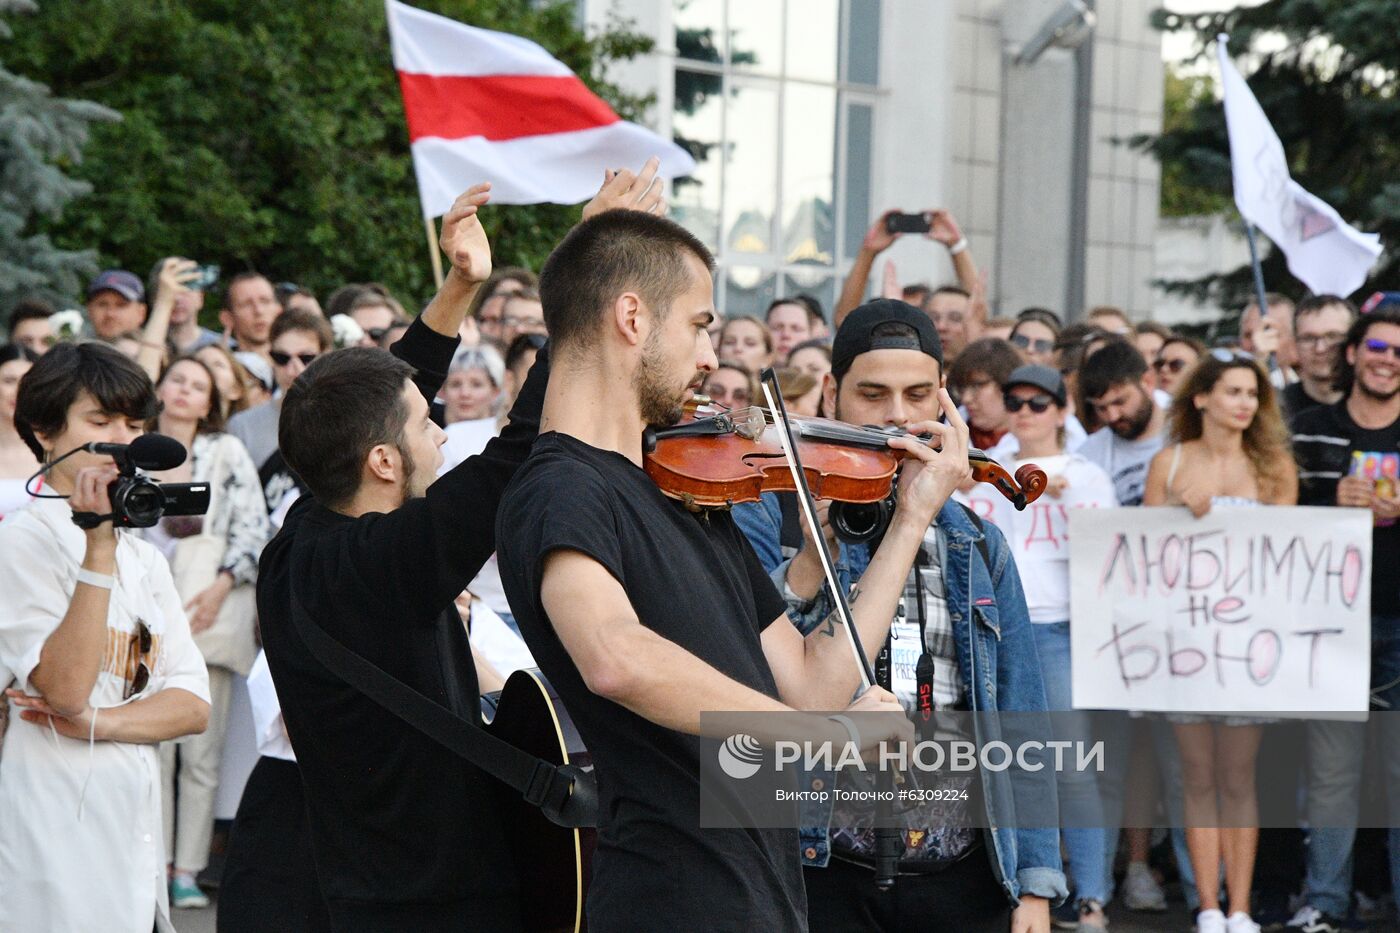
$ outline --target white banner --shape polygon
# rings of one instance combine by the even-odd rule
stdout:
[[[1370,668],[1371,515],[1366,510],[1325,508],[1216,508],[1198,521],[1184,507],[1071,511],[1071,618],[1073,701],[1076,708],[1242,713],[1362,712],[1367,710]]]
[[[1235,201],[1242,215],[1266,234],[1285,253],[1289,270],[1316,294],[1334,294],[1346,297],[1364,284],[1368,272],[1382,251],[1379,235],[1355,230],[1333,208],[1292,181],[1282,143],[1249,87],[1229,56],[1226,35],[1218,38],[1218,52],[1231,157]]]

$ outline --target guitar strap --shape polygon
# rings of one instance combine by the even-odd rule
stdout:
[[[548,819],[560,826],[576,828],[597,826],[597,783],[592,773],[573,765],[559,766],[517,748],[448,710],[340,643],[309,617],[294,592],[292,618],[297,634],[316,659],[343,681],[416,730],[522,794],[525,800],[540,809]]]

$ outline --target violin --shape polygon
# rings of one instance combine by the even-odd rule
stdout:
[[[648,429],[644,439],[644,470],[665,494],[682,501],[692,511],[759,499],[763,491],[795,491],[797,486],[768,411],[760,406],[731,410],[711,405],[700,395],[688,407],[682,421],[671,427]],[[853,503],[879,502],[889,495],[904,450],[887,446],[887,439],[907,434],[899,428],[860,427],[824,418],[789,416],[787,420],[797,444],[807,483],[814,498]],[[1033,464],[1025,464],[1013,475],[979,448],[968,449],[974,481],[991,484],[1021,511],[1047,487],[1046,473]]]

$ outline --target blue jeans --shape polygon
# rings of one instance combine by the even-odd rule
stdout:
[[[1363,722],[1313,721],[1308,724],[1308,750],[1309,766],[1307,814],[1310,826],[1305,893],[1307,902],[1321,911],[1344,918],[1350,909],[1357,802],[1361,796],[1367,728]],[[1390,821],[1394,825],[1400,817],[1400,683],[1400,618],[1375,617],[1372,621],[1371,676],[1373,698],[1382,701],[1381,734]],[[1393,890],[1400,893],[1400,828],[1389,829],[1389,865]]]
[[[1062,832],[1076,899],[1092,899],[1106,904],[1110,895],[1111,869],[1108,847],[1110,840],[1116,837],[1121,815],[1121,797],[1114,803],[1103,799],[1098,777],[1094,772],[1068,769],[1056,776],[1061,815],[1066,825]],[[1055,740],[1093,742],[1096,736],[1095,711],[1056,712],[1072,710],[1069,622],[1032,623],[1046,697],[1048,710],[1055,713]],[[1125,751],[1124,743],[1113,743]]]

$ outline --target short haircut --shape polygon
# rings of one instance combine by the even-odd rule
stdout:
[[[334,351],[316,359],[289,387],[283,398],[278,431],[279,448],[286,463],[312,494],[329,509],[348,505],[360,487],[364,463],[369,451],[382,443],[403,447],[408,411],[402,395],[415,371],[408,363],[379,349],[357,347]]]
[[[1165,339],[1161,350],[1164,350],[1169,346],[1175,344],[1185,345],[1193,351],[1198,358],[1205,355],[1208,349],[1205,343],[1199,339],[1188,335],[1174,333]]]
[[[951,294],[970,299],[972,294],[966,289],[957,285],[943,285],[932,291],[932,296],[936,296],[942,294]]]
[[[38,319],[47,319],[56,313],[55,308],[46,301],[36,298],[27,298],[18,302],[11,311],[7,323],[8,333],[12,335],[14,330],[17,325],[27,320]]]
[[[344,313],[352,315],[354,311],[369,307],[387,307],[393,315],[395,321],[408,320],[402,304],[389,294],[367,288],[355,296]]]
[[[826,322],[822,313],[820,303],[812,296],[800,294],[773,300],[766,309],[764,316],[764,322],[770,320],[773,309],[785,305],[794,305],[804,309],[810,325],[815,326]]]
[[[61,433],[65,428],[69,409],[83,392],[90,394],[103,411],[144,422],[158,413],[155,388],[145,371],[132,360],[108,344],[91,341],[80,343],[59,343],[42,356],[22,378],[19,387],[14,420],[18,433],[39,461],[44,461],[44,451],[35,434],[40,433],[51,436]]]
[[[934,290],[927,283],[915,283],[902,287],[900,299],[922,310],[932,295]]]
[[[224,290],[222,305],[222,310],[232,310],[232,293],[236,286],[244,282],[261,279],[268,282],[269,286],[273,286],[271,282],[264,274],[254,271],[245,271],[237,274],[228,280]]]
[[[949,366],[947,382],[951,389],[961,389],[976,380],[979,375],[992,379],[1000,386],[1004,386],[1011,373],[1023,363],[1022,359],[1010,343],[1000,338],[991,337],[978,339],[967,345]]]
[[[1133,329],[1133,333],[1140,335],[1151,333],[1161,337],[1165,341],[1175,334],[1168,326],[1156,321],[1141,321],[1134,325]]]
[[[326,352],[334,348],[334,334],[328,321],[324,316],[305,309],[292,308],[282,312],[272,323],[269,333],[269,343],[273,343],[283,335],[291,331],[300,331],[313,334],[317,339],[321,352]]]
[[[1142,379],[1147,370],[1146,360],[1133,344],[1125,340],[1120,339],[1111,341],[1087,358],[1080,369],[1079,382],[1083,397],[1088,400],[1101,398],[1117,385],[1130,382],[1136,384]]]
[[[595,344],[603,315],[620,294],[634,290],[659,315],[665,315],[672,301],[692,283],[683,259],[688,254],[699,260],[710,273],[716,266],[711,252],[691,233],[671,220],[640,211],[609,210],[577,224],[548,257],[541,273],[539,285],[547,331],[558,346],[585,347]]]
[[[1091,308],[1085,318],[1091,322],[1099,319],[1109,317],[1119,318],[1131,325],[1131,320],[1127,312],[1123,309],[1116,306],[1102,305]]]
[[[1330,307],[1337,306],[1347,312],[1349,321],[1354,321],[1357,317],[1359,312],[1355,305],[1343,297],[1331,294],[1323,294],[1306,297],[1295,306],[1294,317],[1295,329],[1297,321],[1307,316],[1318,313]]]
[[[1355,349],[1365,340],[1372,326],[1386,324],[1400,326],[1400,307],[1390,306],[1383,306],[1365,315],[1361,315],[1352,322],[1343,345],[1345,349]],[[1333,375],[1333,387],[1350,396],[1354,380],[1354,367],[1346,361],[1346,352],[1342,352],[1338,354]]]

